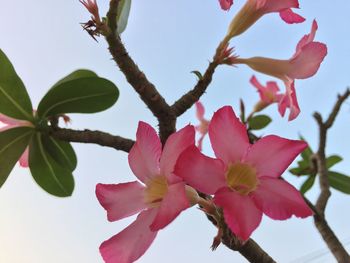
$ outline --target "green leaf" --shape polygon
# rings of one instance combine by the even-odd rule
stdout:
[[[125,30],[127,25],[130,11],[131,5],[131,0],[120,0],[119,3],[117,13],[117,33],[120,34]]]
[[[337,190],[338,190],[346,194],[350,194],[350,177],[346,175],[336,172],[328,171],[328,177],[330,186]]]
[[[307,161],[303,159],[303,160],[298,161],[298,167],[292,168],[288,171],[290,172],[294,175],[299,176],[307,175],[311,175],[312,172],[309,166],[310,163]]]
[[[62,141],[51,137],[52,136],[43,135],[42,137],[42,141],[45,149],[57,163],[71,171],[74,171],[77,165],[77,158],[73,148],[69,142]]]
[[[265,115],[257,115],[253,117],[248,121],[249,127],[252,130],[259,130],[265,128],[272,120],[269,116]]]
[[[326,158],[326,166],[328,169],[335,165],[336,164],[342,161],[343,160],[342,157],[341,157],[337,155],[333,155]]]
[[[191,73],[195,74],[197,76],[198,80],[202,80],[203,78],[203,74],[202,76],[201,72],[194,70],[196,71],[191,71]]]
[[[4,114],[8,116],[16,119],[33,121],[32,106],[29,96],[24,85],[22,81],[17,74],[13,66],[7,57],[0,48],[0,113]]]
[[[308,168],[295,167],[295,168],[288,169],[290,170],[288,171],[294,175],[299,176],[310,175],[311,173],[310,169]]]
[[[300,192],[304,195],[307,191],[311,189],[311,188],[314,184],[316,176],[312,175],[311,177],[310,175],[302,185],[300,189]]]
[[[86,78],[80,78],[64,82],[50,89],[39,104],[37,112],[39,117],[44,117],[66,113],[93,113],[105,110],[113,105],[117,101],[119,94],[117,87],[111,82],[105,79],[97,77],[90,77]]]
[[[74,71],[60,80],[55,84],[54,84],[52,88],[53,88],[65,82],[81,78],[94,77],[98,77],[98,76],[95,72],[88,70],[84,69],[80,69],[75,71]]]
[[[73,176],[70,170],[62,166],[52,158],[50,154],[45,150],[42,139],[41,134],[37,133],[34,137],[30,144],[29,157],[29,162],[30,170],[34,179],[42,189],[51,194],[60,197],[64,197],[71,196],[74,188],[74,181]]]
[[[313,154],[313,152],[308,143],[308,147],[301,153],[302,158],[308,162],[309,162],[311,157]],[[302,140],[306,142],[307,144],[307,142],[302,135],[299,135],[300,140]]]
[[[25,127],[17,127],[19,128],[14,128],[6,130],[0,133],[0,187],[3,185],[16,163],[19,159],[27,146],[28,146],[29,142],[35,131],[33,128]]]

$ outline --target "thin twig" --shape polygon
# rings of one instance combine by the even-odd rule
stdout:
[[[319,147],[316,155],[317,165],[321,189],[321,193],[316,203],[316,208],[322,213],[324,213],[329,198],[331,194],[329,188],[330,188],[328,180],[328,173],[326,165],[326,159],[325,152],[327,137],[327,132],[332,126],[336,118],[343,103],[350,95],[350,91],[348,88],[343,95],[339,95],[338,99],[329,116],[326,121],[323,121],[322,116],[317,112],[314,113],[314,117],[318,123],[319,129]]]
[[[350,95],[350,91],[348,88],[343,95],[338,95],[338,99],[326,121],[324,121],[320,113],[316,112],[314,113],[314,117],[319,127],[319,147],[317,153],[313,156],[316,160],[317,171],[319,178],[321,192],[316,202],[316,206],[312,206],[315,213],[314,218],[315,225],[324,240],[337,261],[341,263],[350,263],[350,256],[341,243],[326,221],[325,212],[326,207],[331,194],[328,176],[328,169],[326,163],[326,157],[325,153],[327,138],[327,133],[334,123],[335,120],[343,103]]]
[[[63,129],[59,128],[54,130],[50,131],[50,135],[58,139],[71,142],[90,143],[113,148],[117,150],[126,151],[124,152],[129,152],[135,141],[118,136],[115,136],[104,132],[98,131],[85,130],[81,130]]]
[[[202,78],[200,78],[194,88],[186,93],[171,106],[176,115],[176,116],[180,116],[190,108],[192,107],[194,103],[200,99],[200,98],[205,92],[212,80],[215,71],[217,67],[221,64],[223,59],[228,59],[231,57],[223,57],[223,54],[228,46],[229,42],[229,38],[225,38],[225,39],[221,41],[217,48],[212,62],[210,62]],[[224,56],[230,56],[230,52]]]
[[[203,76],[203,78],[199,79],[195,87],[191,90],[185,94],[179,99],[171,106],[177,116],[180,116],[190,108],[192,107],[195,102],[199,100],[199,99],[204,93],[211,82],[212,80],[213,75],[218,64],[218,63],[214,61],[210,63]]]

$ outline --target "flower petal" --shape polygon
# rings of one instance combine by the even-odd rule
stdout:
[[[205,134],[202,134],[198,140],[197,145],[197,146],[200,151],[202,151],[203,141],[203,140],[205,136]]]
[[[103,258],[106,263],[131,263],[135,261],[143,255],[150,246],[158,233],[150,230],[149,226],[154,219],[157,209],[150,209],[140,213],[135,221],[122,231],[108,240],[103,242],[100,247],[100,252]]]
[[[265,176],[272,177],[276,178],[280,176],[297,156],[308,146],[304,141],[295,140],[291,140],[280,137],[274,135],[270,135],[264,137],[253,144],[247,155],[246,162],[250,164],[256,168],[258,176]]]
[[[19,160],[19,163],[21,167],[25,168],[29,167],[29,147],[27,147],[21,156]]]
[[[139,124],[136,136],[136,142],[133,146],[129,153],[128,158],[130,167],[135,175],[143,182],[146,181],[154,176],[159,174],[159,162],[161,151],[162,146],[160,141],[155,130],[151,126],[146,123],[140,121]]]
[[[203,105],[200,101],[198,101],[195,103],[196,111],[196,116],[199,121],[203,120],[204,119],[205,109]]]
[[[145,187],[138,182],[137,181],[133,182],[116,184],[97,184],[96,189],[96,195],[98,200],[102,206],[107,212],[107,216],[109,221],[114,221],[133,215],[146,208],[147,206],[144,201],[144,191]]]
[[[194,188],[199,191],[208,194],[213,194],[219,189],[226,186],[226,181],[224,175],[225,167],[221,160],[211,158],[204,155],[194,146],[189,146],[180,156],[176,164],[174,173],[178,176],[183,178],[185,181],[187,183]]]
[[[261,221],[262,217],[262,213],[255,205],[253,201],[249,196],[245,195],[241,195],[233,191],[227,189],[223,189],[214,195],[214,203],[219,206],[223,208],[225,221],[233,233],[239,237],[244,241],[248,239],[253,231],[257,228]]]
[[[177,160],[180,154],[188,147],[195,144],[195,128],[191,125],[187,125],[187,126],[176,132],[170,135],[165,144],[162,155],[160,160],[160,164],[161,174],[168,176],[172,173]]]
[[[287,107],[288,109],[289,107],[290,111],[289,118],[288,119],[289,121],[293,120],[299,115],[300,111],[300,110],[297,99],[296,94],[294,83],[294,81],[287,81],[286,83],[285,81],[286,89],[286,94],[284,94],[281,98],[279,102],[278,109],[282,117],[284,116]]]
[[[7,116],[3,114],[0,114],[0,122],[4,122],[2,123],[13,126],[18,126],[18,125],[21,121]]]
[[[313,215],[312,210],[308,207],[303,198],[298,190],[297,190],[291,185],[283,180],[265,177],[259,179],[260,183],[258,189],[251,195],[257,207],[261,210],[268,216],[273,219],[278,220],[284,220],[289,218],[293,215],[303,218]]]
[[[223,10],[229,10],[230,8],[233,4],[233,0],[219,0],[220,5]]]
[[[250,83],[256,88],[259,94],[261,99],[264,101],[266,100],[264,92],[265,91],[265,87],[261,84],[255,76],[254,74],[250,79]]]
[[[257,0],[257,5],[264,13],[279,12],[288,8],[298,8],[299,6],[298,0]]]
[[[311,42],[303,47],[298,55],[290,60],[290,66],[287,74],[290,78],[295,79],[305,79],[310,77],[314,75],[318,70],[322,61],[327,54],[327,47],[325,44],[318,42]]]
[[[217,158],[223,160],[225,164],[233,163],[240,160],[246,152],[250,145],[245,126],[241,123],[230,106],[225,106],[220,109],[214,113],[213,117],[209,125],[209,135],[213,150]]]
[[[304,35],[300,41],[298,42],[295,53],[293,56],[293,58],[297,56],[301,52],[303,47],[308,44],[312,42],[314,40],[318,26],[316,20],[314,20],[312,24],[312,26],[310,34]]]
[[[301,16],[300,15],[293,12],[292,9],[288,8],[289,9],[285,9],[279,12],[280,16],[282,19],[284,21],[289,24],[300,23],[304,22],[305,20],[305,18]]]
[[[185,183],[181,182],[176,184],[170,185],[167,193],[163,199],[158,209],[158,213],[155,218],[153,222],[150,226],[151,231],[157,231],[165,227],[169,224],[184,210],[190,207],[190,204],[185,191]]]
[[[260,98],[262,102],[267,104],[268,105],[279,100],[281,96],[282,95],[278,94],[279,90],[279,88],[276,82],[274,81],[268,81],[266,85],[266,87],[261,84],[254,75],[253,75],[250,80],[250,82],[257,90],[259,94]]]

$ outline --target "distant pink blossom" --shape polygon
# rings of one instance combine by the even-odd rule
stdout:
[[[219,0],[220,5],[223,10],[229,10],[230,8],[233,4],[233,0]]]
[[[293,215],[304,218],[313,214],[312,210],[308,207],[300,193],[290,184],[279,178],[291,163],[307,146],[306,142],[286,139],[272,135],[263,137],[254,144],[250,144],[245,126],[238,119],[230,106],[225,106],[215,113],[209,125],[209,135],[216,159],[205,156],[194,145],[187,148],[180,156],[175,168],[175,173],[184,179],[186,183],[193,187],[198,191],[210,195],[214,195],[213,202],[223,209],[225,221],[234,234],[243,240],[247,240],[260,223],[263,213],[275,220],[285,220]]]
[[[198,196],[194,189],[185,185],[182,179],[173,174],[174,167],[178,157],[182,151],[191,145],[194,145],[194,138],[195,132],[194,127],[189,125],[173,134],[167,140],[162,151],[162,145],[156,131],[149,125],[143,122],[140,122],[137,130],[136,141],[131,150],[128,157],[130,167],[135,175],[142,183],[137,181],[110,185],[100,184],[96,185],[96,194],[100,204],[107,210],[107,216],[109,221],[115,221],[139,213],[138,217],[132,224],[116,235],[101,244],[100,251],[103,258],[107,263],[128,263],[133,262],[143,255],[149,247],[157,235],[157,231],[165,227],[170,223],[183,211],[195,203]]]
[[[245,59],[243,58],[235,58],[235,64],[245,64],[255,70],[262,73],[281,79],[284,83],[286,87],[286,94],[281,98],[281,102],[279,104],[279,112],[283,117],[287,108],[290,108],[289,120],[292,120],[296,118],[300,112],[296,96],[294,83],[295,79],[305,79],[314,75],[318,70],[324,58],[327,54],[327,46],[322,43],[313,41],[314,39],[317,28],[317,23],[314,19],[310,34],[304,36],[297,45],[295,54],[289,60],[281,60],[262,57],[254,57]]]
[[[33,125],[31,122],[23,120],[18,120],[7,116],[2,114],[0,114],[0,122],[4,124],[5,125],[0,128],[0,132],[10,129],[24,126],[33,127]],[[29,165],[28,159],[29,157],[29,151],[28,147],[27,147],[21,156],[19,160],[19,163],[21,167],[27,168]]]
[[[279,92],[280,90],[276,82],[274,81],[268,81],[264,87],[257,79],[254,75],[250,78],[250,82],[257,90],[259,94],[261,104],[265,107],[273,103],[279,102],[282,96]]]
[[[208,131],[209,120],[208,120],[204,118],[205,110],[205,109],[201,102],[200,103],[199,101],[195,103],[196,111],[196,116],[200,123],[199,125],[195,126],[196,132],[197,130],[200,134],[200,137],[197,143],[199,149],[202,150],[202,146],[203,140]]]
[[[247,0],[245,4],[237,14],[232,21],[229,27],[228,34],[229,38],[239,35],[243,33],[259,19],[264,15],[269,13],[278,12],[280,16],[285,22],[289,24],[296,23],[300,23],[306,20],[299,15],[293,12],[291,8],[299,8],[298,0]]]

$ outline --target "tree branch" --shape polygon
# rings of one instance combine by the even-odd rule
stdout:
[[[193,89],[183,96],[170,107],[159,93],[152,83],[149,82],[145,75],[137,66],[129,55],[116,32],[117,25],[116,20],[119,0],[111,0],[109,10],[107,15],[110,32],[106,37],[109,46],[109,50],[118,66],[124,74],[131,85],[151,111],[157,117],[159,124],[159,132],[163,145],[168,137],[175,131],[176,118],[181,115],[186,111],[199,99],[211,82],[214,73],[216,68],[220,63],[218,57],[228,41],[226,40],[220,43],[213,60],[209,65],[203,77],[196,85]],[[238,251],[251,262],[262,263],[271,263],[275,261],[252,240],[248,240],[245,244],[241,244],[226,226],[226,231],[222,237],[222,242],[231,249]],[[106,139],[107,141],[98,141],[98,144],[108,146],[112,145],[119,149],[123,146],[123,150],[129,150],[133,143],[132,141],[119,137],[109,135],[105,136],[101,136],[95,134],[99,140]],[[69,132],[69,136],[62,131],[56,131],[54,136],[69,140],[73,140],[73,134]],[[82,136],[78,136],[81,143],[82,141]],[[83,132],[91,133],[91,131],[85,131]],[[119,144],[122,141],[122,145]]]
[[[113,148],[117,150],[126,151],[124,152],[129,152],[135,141],[118,136],[114,136],[110,134],[104,132],[98,131],[84,130],[80,130],[64,129],[58,128],[50,131],[50,135],[58,139],[65,141],[71,142],[90,143]]]
[[[343,103],[350,95],[350,91],[348,88],[343,95],[338,95],[338,99],[326,121],[324,121],[320,113],[316,112],[314,113],[314,117],[319,127],[319,147],[317,152],[314,156],[317,166],[317,172],[319,177],[321,192],[316,202],[316,205],[312,207],[315,213],[314,220],[315,225],[328,247],[339,263],[350,263],[350,256],[328,224],[325,217],[325,210],[329,199],[331,195],[328,177],[328,169],[326,163],[325,151],[327,139],[327,132],[333,125]],[[309,206],[310,202],[308,202]]]
[[[110,31],[106,38],[109,46],[109,50],[113,58],[125,76],[127,80],[134,89],[140,96],[142,100],[148,107],[154,115],[158,119],[161,139],[163,143],[169,135],[175,131],[176,117],[171,108],[160,94],[152,83],[151,83],[129,55],[120,38],[116,31],[117,27],[117,12],[119,0],[111,0],[109,10],[107,14],[108,24]]]
[[[243,256],[250,262],[255,263],[275,263],[276,261],[271,257],[252,239],[250,239],[243,244],[233,235],[231,231],[227,228],[223,235],[221,239],[222,243],[226,245],[229,249],[236,251],[237,251]]]
[[[343,103],[350,95],[350,91],[348,88],[343,95],[338,95],[338,99],[329,116],[327,120],[324,122],[320,113],[316,112],[314,113],[314,117],[318,123],[319,129],[319,147],[317,153],[315,157],[317,161],[317,166],[319,177],[320,183],[321,193],[315,205],[317,209],[320,213],[324,214],[327,203],[331,193],[329,189],[330,188],[328,178],[328,172],[326,164],[325,147],[326,149],[327,133],[332,126],[336,118]]]
[[[204,74],[202,79],[199,80],[194,88],[185,94],[179,99],[171,106],[177,116],[180,116],[190,108],[192,107],[195,102],[199,100],[199,99],[204,93],[211,82],[212,80],[213,75],[217,66],[218,66],[218,63],[214,61],[210,63]]]
[[[213,75],[217,67],[221,64],[228,64],[223,61],[231,59],[231,53],[233,49],[227,49],[229,44],[229,38],[224,38],[220,43],[217,48],[212,62],[210,62],[202,78],[198,80],[198,81],[194,88],[185,94],[172,105],[171,107],[175,113],[176,116],[180,116],[190,108],[192,107],[195,102],[199,100],[204,93],[208,87],[212,80]]]

